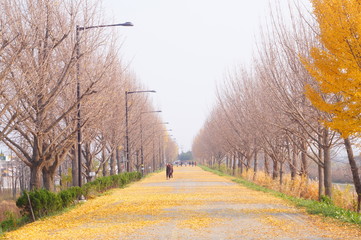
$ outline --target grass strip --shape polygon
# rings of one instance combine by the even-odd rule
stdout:
[[[242,178],[235,178],[231,180],[246,187],[254,190],[272,194],[274,196],[279,197],[288,201],[292,203],[298,207],[304,208],[309,214],[313,214],[328,217],[339,220],[345,222],[361,225],[361,214],[353,211],[343,209],[334,205],[329,201],[321,201],[309,200],[295,197],[291,196],[285,194],[256,184],[252,182],[246,180]],[[222,176],[235,177],[230,175],[214,169],[204,166],[199,166],[204,170],[213,173],[217,175]]]

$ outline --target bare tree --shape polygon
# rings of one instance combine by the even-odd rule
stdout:
[[[66,119],[74,113],[77,102],[74,98],[64,98],[64,91],[74,92],[74,68],[76,61],[74,35],[75,23],[79,17],[80,9],[81,1],[67,2],[61,2],[54,4],[50,1],[19,1],[9,1],[10,9],[8,13],[11,17],[22,16],[18,20],[10,22],[10,30],[14,32],[21,32],[27,39],[15,39],[14,44],[27,46],[11,66],[11,81],[18,96],[16,101],[11,105],[20,108],[22,113],[26,115],[26,119],[17,125],[12,133],[4,138],[4,143],[18,155],[31,169],[31,188],[41,188],[41,177],[43,172],[45,188],[53,189],[52,177],[59,163],[63,160],[74,143],[76,127],[71,120],[66,125]],[[83,90],[79,100],[84,101],[93,93],[102,73],[92,71],[91,81],[82,81]],[[92,42],[83,43],[87,50],[80,58],[93,51],[102,44],[98,37]],[[9,114],[15,114],[13,108],[8,110]]]

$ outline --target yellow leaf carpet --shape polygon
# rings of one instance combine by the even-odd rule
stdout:
[[[360,229],[324,220],[320,217],[307,215],[303,211],[289,205],[283,200],[265,193],[254,191],[237,184],[226,178],[204,171],[198,167],[174,167],[174,178],[166,180],[164,172],[154,174],[124,189],[115,189],[100,197],[92,199],[61,215],[50,217],[27,225],[17,230],[6,234],[0,238],[7,239],[58,239],[172,239],[334,239],[361,239]]]

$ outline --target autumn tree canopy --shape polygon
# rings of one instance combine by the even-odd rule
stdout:
[[[307,59],[303,57],[303,62],[308,71],[316,81],[316,85],[308,85],[306,88],[306,94],[316,108],[332,115],[330,120],[324,119],[326,125],[336,131],[342,134],[345,138],[352,134],[357,133],[361,131],[361,118],[360,114],[361,102],[361,42],[360,38],[361,26],[361,2],[357,0],[312,0],[314,14],[318,22],[320,33],[318,37],[322,47],[314,47],[310,50],[311,58]]]

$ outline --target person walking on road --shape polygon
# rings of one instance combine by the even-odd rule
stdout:
[[[168,179],[173,178],[173,165],[169,163],[167,163],[166,166],[166,177],[167,181]]]
[[[173,178],[173,165],[172,164],[168,164],[170,165],[169,176],[169,178]]]
[[[168,180],[169,179],[170,165],[168,162],[166,165],[166,179]]]

